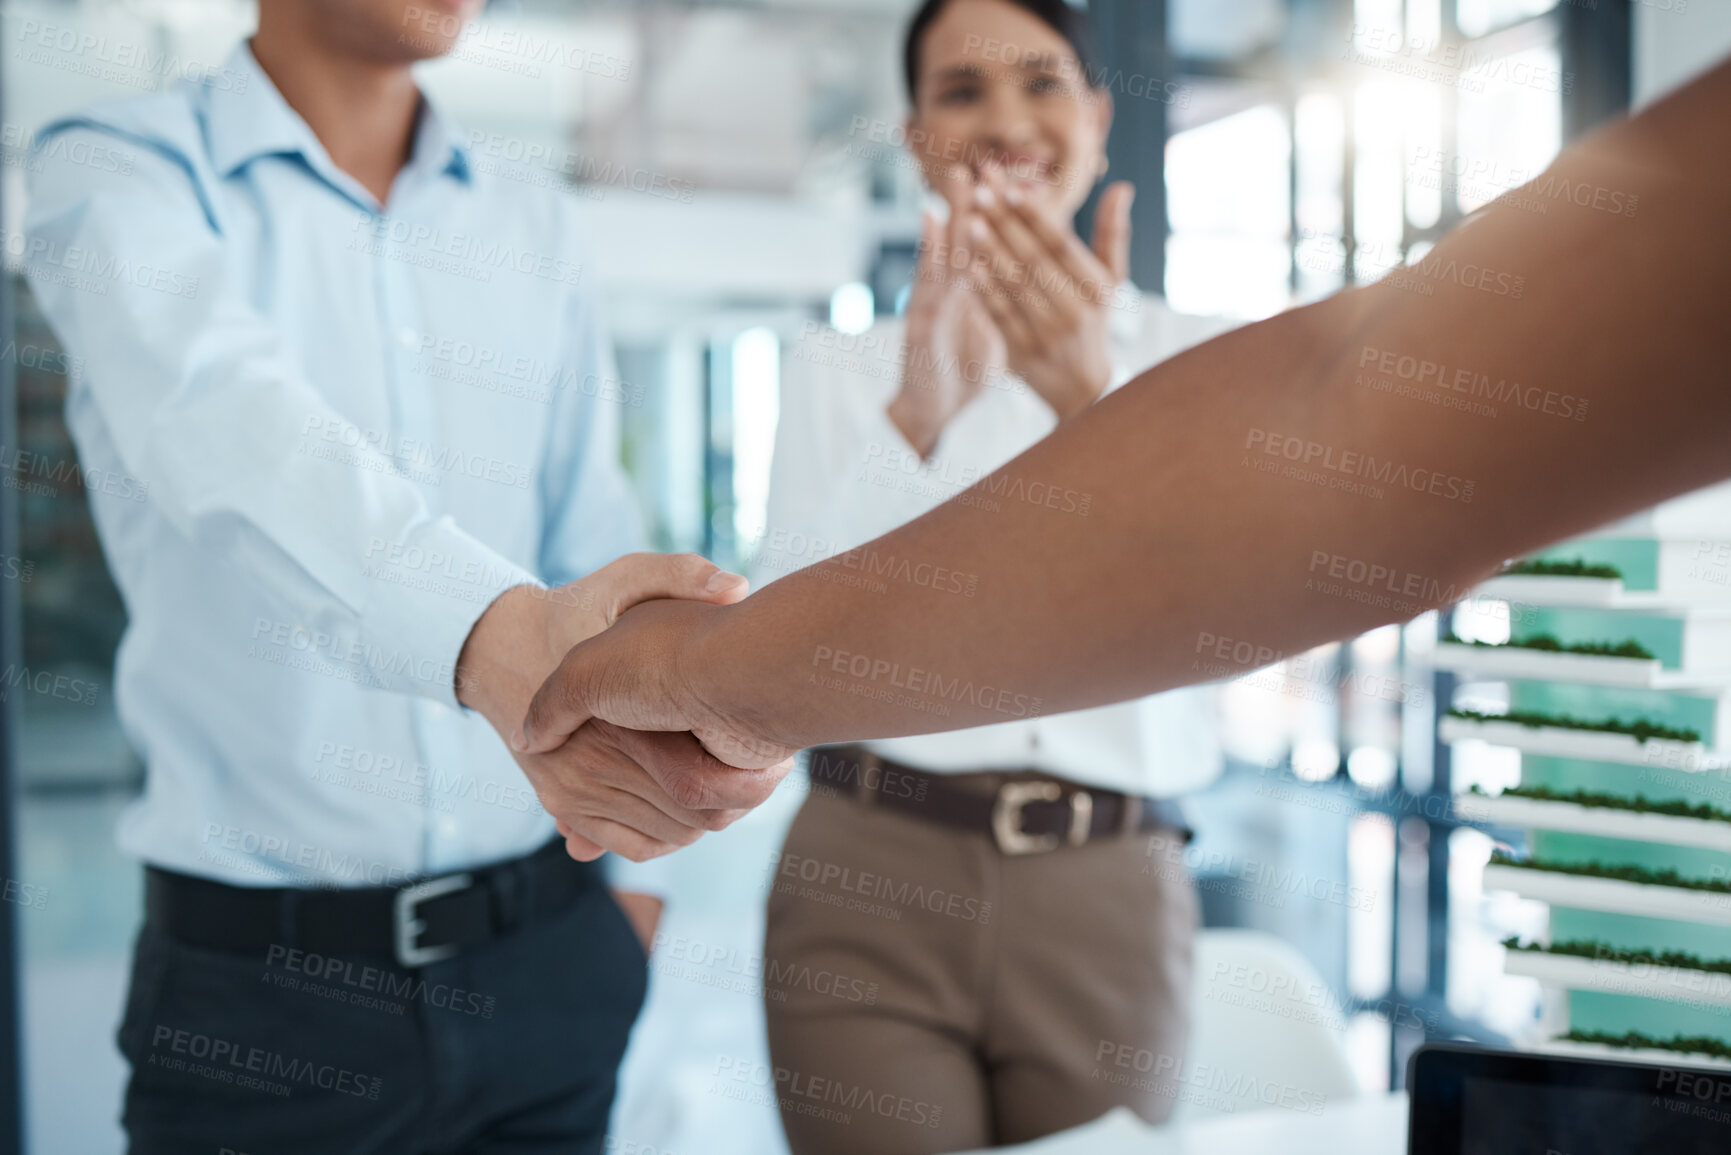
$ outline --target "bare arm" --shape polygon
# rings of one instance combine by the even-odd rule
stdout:
[[[1731,406],[1719,335],[1731,289],[1731,170],[1722,135],[1731,118],[1731,66],[1724,65],[1665,101],[1568,149],[1545,175],[1455,230],[1416,269],[1216,339],[1144,374],[957,499],[846,557],[801,571],[731,608],[653,603],[574,651],[537,696],[523,739],[543,749],[591,716],[647,729],[691,729],[723,759],[751,766],[814,742],[937,731],[1104,703],[1235,672],[1450,601],[1510,557],[1731,475]],[[1399,605],[1316,592],[1336,557],[1379,567],[1405,593]],[[977,578],[972,598],[912,576],[920,564]],[[1373,380],[1492,408],[1494,416],[1376,387]],[[862,556],[876,566],[887,592],[850,588]]]

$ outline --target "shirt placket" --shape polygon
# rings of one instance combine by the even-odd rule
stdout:
[[[392,420],[389,454],[393,468],[418,488],[433,518],[445,513],[444,485],[457,479],[440,465],[449,448],[441,445],[437,406],[426,376],[414,371],[426,334],[427,295],[439,292],[450,274],[438,271],[450,214],[435,211],[436,188],[415,188],[402,181],[384,211],[386,242],[378,247],[375,258],[381,323],[388,337],[385,379]],[[439,703],[416,698],[411,704],[411,725],[420,764],[428,769],[420,795],[423,873],[444,874],[469,860],[455,812],[456,799],[444,786],[466,769],[452,762],[462,745],[455,713]],[[452,580],[429,561],[427,572],[410,576],[433,582]]]

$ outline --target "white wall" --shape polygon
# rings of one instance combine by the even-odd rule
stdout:
[[[1731,3],[1726,0],[1635,0],[1633,82],[1635,105],[1643,105],[1685,82],[1731,52]]]

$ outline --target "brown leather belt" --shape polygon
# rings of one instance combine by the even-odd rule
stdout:
[[[880,756],[858,745],[819,747],[810,752],[809,775],[814,794],[828,791],[947,826],[990,834],[1004,855],[1022,855],[1054,850],[1063,845],[1080,846],[1099,838],[1163,829],[1174,832],[1187,842],[1194,838],[1181,809],[1171,800],[1137,796],[1082,786],[1047,776],[1018,772],[992,789],[968,788],[965,781],[978,775],[931,774]]]

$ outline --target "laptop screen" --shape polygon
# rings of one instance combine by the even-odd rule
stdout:
[[[1425,1047],[1414,1056],[1409,1078],[1412,1106],[1408,1146],[1412,1155],[1722,1155],[1731,1152],[1731,1066],[1723,1069],[1603,1061],[1450,1046]]]

